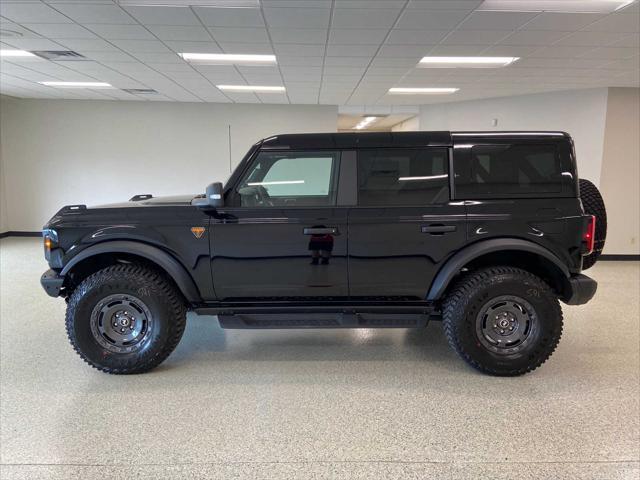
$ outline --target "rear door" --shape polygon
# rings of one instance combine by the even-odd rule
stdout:
[[[347,209],[337,206],[337,187],[341,154],[334,150],[308,151],[259,151],[225,200],[229,206],[219,209],[212,219],[211,238],[212,274],[216,295],[219,300],[266,299],[290,299],[348,297],[347,268]]]
[[[450,202],[449,162],[450,152],[448,147],[420,147],[416,148],[392,148],[360,149],[357,153],[357,206],[349,211],[349,284],[351,298],[388,297],[399,299],[424,299],[433,279],[443,262],[466,242],[465,223],[466,219],[464,202]]]

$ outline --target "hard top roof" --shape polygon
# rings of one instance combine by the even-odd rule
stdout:
[[[260,148],[264,150],[299,149],[362,148],[401,147],[452,146],[454,141],[482,140],[493,139],[544,140],[569,138],[567,133],[556,131],[542,132],[538,131],[500,132],[460,132],[438,131],[416,131],[408,132],[317,133],[289,134],[278,135],[266,138],[259,142]]]

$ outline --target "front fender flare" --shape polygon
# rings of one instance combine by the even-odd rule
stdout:
[[[460,272],[463,267],[476,258],[486,254],[498,251],[522,251],[532,253],[540,256],[546,259],[552,263],[569,279],[570,273],[566,265],[555,255],[547,249],[537,244],[530,241],[514,238],[507,238],[505,239],[490,239],[481,241],[468,246],[451,257],[439,271],[433,281],[427,296],[427,301],[434,301],[440,299],[446,290],[453,278]]]
[[[66,264],[60,273],[60,276],[64,276],[70,272],[74,266],[86,259],[96,255],[107,253],[125,253],[140,256],[159,266],[172,278],[186,299],[191,303],[200,303],[202,299],[198,289],[192,278],[183,265],[178,262],[173,256],[157,247],[152,246],[145,243],[134,241],[117,241],[116,240],[102,242],[88,247],[77,254]]]

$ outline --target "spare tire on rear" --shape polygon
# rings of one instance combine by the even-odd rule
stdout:
[[[583,258],[583,269],[587,269],[594,265],[603,250],[605,244],[607,229],[607,218],[605,205],[602,197],[596,186],[588,180],[580,178],[579,182],[580,196],[585,213],[596,217],[595,239],[593,252],[589,255]]]

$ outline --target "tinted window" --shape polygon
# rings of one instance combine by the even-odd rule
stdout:
[[[449,198],[448,179],[448,152],[446,148],[433,148],[431,149],[382,149],[362,150],[358,151],[358,204],[364,206],[409,205],[422,205],[447,202]]]
[[[472,147],[471,154],[469,175],[461,190],[467,194],[476,194],[501,196],[507,194],[527,194],[560,192],[562,187],[562,171],[560,159],[555,145],[536,145],[516,144],[514,145],[478,145]]]
[[[335,178],[337,152],[303,152],[299,153],[261,152],[258,156],[241,182],[237,191],[240,197],[241,206],[259,207],[276,206],[320,206],[333,205],[335,198]]]

